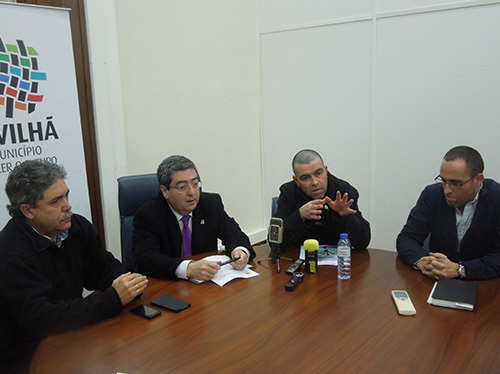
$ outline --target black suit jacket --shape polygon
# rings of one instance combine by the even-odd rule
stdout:
[[[177,219],[161,193],[157,197],[147,202],[139,209],[134,218],[133,253],[135,270],[145,275],[160,278],[176,279],[175,271],[182,261],[182,234]],[[218,247],[217,238],[221,240],[229,255],[235,247],[242,246],[248,249],[251,259],[255,257],[255,253],[246,234],[242,232],[237,222],[226,213],[220,195],[213,193],[200,192],[200,199],[196,208],[193,212],[192,223],[192,253],[197,254],[205,252],[216,251]]]

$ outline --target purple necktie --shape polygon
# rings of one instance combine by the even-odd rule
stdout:
[[[190,217],[189,215],[187,216],[183,216],[181,219],[183,223],[182,235],[183,239],[183,257],[187,257],[192,255],[191,238],[191,232],[189,228],[189,221]]]

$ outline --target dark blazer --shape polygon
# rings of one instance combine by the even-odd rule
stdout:
[[[409,265],[413,266],[421,257],[429,254],[429,249],[424,249],[423,245],[424,241],[429,235],[429,247],[431,252],[439,252],[445,254],[452,262],[462,262],[465,268],[466,277],[472,279],[488,279],[500,276],[500,184],[490,179],[486,179],[479,193],[477,207],[472,221],[460,244],[458,240],[455,208],[448,206],[441,184],[433,184],[426,187],[421,194],[415,207],[411,210],[407,222],[398,236],[396,245],[399,256]]]
[[[282,218],[284,227],[283,249],[293,245],[303,244],[304,240],[309,239],[316,239],[322,244],[336,245],[340,237],[340,233],[348,233],[352,246],[356,249],[366,249],[371,239],[371,234],[369,222],[363,218],[357,204],[359,195],[356,189],[347,182],[337,178],[328,172],[328,183],[326,195],[335,200],[337,191],[340,191],[342,195],[348,192],[349,198],[355,200],[351,206],[358,213],[341,217],[340,215],[333,211],[324,209],[321,220],[301,220],[299,208],[313,199],[306,195],[297,185],[293,180],[284,184],[280,188],[280,193],[276,217]]]
[[[148,201],[139,209],[134,218],[133,255],[135,269],[142,274],[158,278],[176,279],[175,271],[182,261],[182,234],[177,219],[162,194],[160,192],[157,197]],[[218,237],[221,241],[229,255],[235,247],[242,246],[248,249],[251,259],[255,257],[255,253],[246,234],[242,232],[237,222],[226,213],[220,195],[213,193],[201,192],[198,204],[193,212],[192,225],[192,253],[196,254],[218,250]]]

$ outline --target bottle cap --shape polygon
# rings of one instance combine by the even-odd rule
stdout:
[[[348,238],[348,234],[346,233],[341,233],[340,236],[341,239],[347,239]]]
[[[304,241],[304,249],[307,251],[314,251],[319,249],[319,242],[315,239],[309,239]]]

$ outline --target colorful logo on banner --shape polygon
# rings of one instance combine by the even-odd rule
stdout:
[[[47,73],[39,71],[38,60],[38,52],[32,47],[28,46],[21,40],[17,40],[15,44],[4,44],[0,36],[0,106],[4,106],[5,110],[5,116],[8,118],[13,118],[15,110],[21,110],[30,113],[34,112],[36,108],[36,104],[41,102],[44,96],[39,94],[39,82],[47,80]]]

